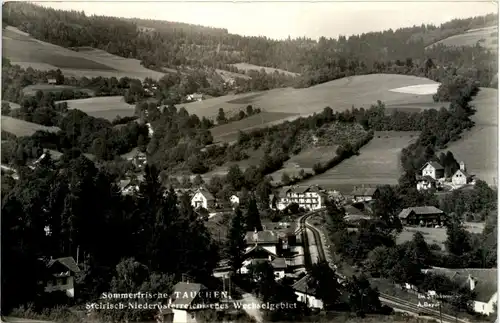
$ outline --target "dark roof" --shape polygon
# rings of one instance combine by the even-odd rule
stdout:
[[[198,192],[200,193],[208,200],[215,200],[215,198],[208,190],[201,188],[197,190],[197,194]]]
[[[488,302],[497,291],[497,268],[485,269],[468,268],[460,269],[434,268],[426,270],[424,272],[444,275],[453,280],[464,285],[469,284],[468,280],[469,274],[474,279],[475,283],[474,291],[476,295],[475,300],[482,302]]]
[[[259,245],[255,245],[249,249],[245,252],[245,256],[246,256],[253,252],[262,252],[266,253],[274,258],[275,256],[276,258],[276,254],[275,254]]]
[[[172,305],[173,307],[181,305],[190,305],[197,296],[192,297],[193,293],[198,293],[203,290],[208,289],[204,285],[196,283],[179,282],[174,286],[174,290],[172,296]],[[180,298],[175,298],[177,294]]]
[[[439,214],[443,214],[444,212],[433,206],[422,206],[418,207],[412,207],[404,209],[399,213],[398,217],[401,218],[406,218],[413,212],[418,215],[424,215]]]
[[[438,162],[432,161],[430,161],[428,162],[421,167],[421,170],[427,166],[428,165],[430,165],[437,170],[444,170],[443,166],[441,166]]]
[[[308,283],[311,279],[309,275],[307,275],[302,278],[293,284],[292,287],[294,290],[308,295],[315,296],[316,292],[316,290],[315,289],[308,286]]]
[[[285,269],[287,267],[285,258],[275,258],[271,263],[274,269]]]
[[[278,196],[280,197],[284,197],[286,196],[286,192],[287,193],[293,188],[290,186],[283,186],[279,191]]]
[[[120,180],[120,181],[119,185],[121,189],[125,189],[131,182],[131,180],[129,179],[125,179],[127,180]]]
[[[346,213],[346,216],[370,216],[370,214],[367,210],[363,210],[356,207],[352,205],[343,206]]]
[[[369,196],[373,197],[373,196],[378,189],[379,188],[375,188],[371,187],[372,188],[355,188],[351,194],[351,195],[358,196]]]
[[[245,239],[248,245],[249,244],[275,244],[279,243],[278,236],[275,232],[267,230],[264,231],[260,231],[256,232],[252,231],[247,232],[246,235]]]
[[[57,263],[61,264],[71,271],[75,273],[79,273],[81,271],[73,258],[74,257],[62,257],[64,258],[51,259],[47,264],[47,268],[49,268],[53,266],[53,265]]]
[[[417,175],[416,178],[418,181],[422,180],[426,180],[430,182],[436,182],[436,180],[430,176],[428,175],[425,176]]]

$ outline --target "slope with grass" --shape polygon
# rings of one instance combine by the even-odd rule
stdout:
[[[393,185],[397,183],[401,171],[400,166],[400,153],[403,148],[407,147],[410,143],[418,138],[419,132],[398,132],[388,131],[386,132],[375,132],[374,138],[367,144],[360,149],[360,154],[345,160],[337,166],[321,174],[303,182],[303,184],[308,185],[317,184],[325,188],[332,189],[336,189],[344,193],[350,193],[354,186],[369,185],[381,185],[388,184]]]
[[[234,64],[230,64],[235,67],[239,70],[248,71],[252,70],[257,71],[261,71],[262,69],[268,74],[272,74],[276,72],[287,75],[288,76],[299,76],[299,74],[280,69],[262,66],[255,65],[247,63],[238,63]]]
[[[428,46],[427,48],[434,46],[438,44],[442,44],[446,46],[452,46],[456,47],[463,46],[474,46],[478,44],[483,47],[494,50],[498,50],[498,26],[490,26],[488,27],[472,29],[468,30],[463,33],[446,38]]]
[[[476,113],[470,118],[475,122],[475,126],[469,131],[464,132],[461,139],[450,144],[444,151],[452,151],[456,159],[465,162],[468,172],[475,175],[480,179],[485,181],[491,185],[495,185],[498,172],[498,89],[481,88],[481,90],[471,103],[476,109]]]
[[[98,97],[82,99],[59,101],[56,103],[67,102],[69,109],[77,109],[82,111],[91,116],[98,118],[103,118],[111,121],[118,116],[123,117],[135,115],[135,106],[125,102],[122,96],[111,96],[109,97]]]
[[[14,118],[6,116],[1,116],[1,130],[10,133],[18,137],[29,136],[33,135],[37,131],[41,131],[56,132],[60,130],[58,127],[48,127]]]
[[[60,69],[65,76],[85,77],[128,77],[142,79],[149,77],[156,79],[160,78],[165,74],[147,69],[140,65],[140,61],[135,59],[129,59],[110,54],[104,51],[90,48],[86,48],[75,51],[35,39],[29,35],[13,27],[8,26],[3,31],[2,39],[3,43],[3,51],[2,55],[10,60],[12,64],[19,65],[23,68],[31,67],[38,70],[53,70]]]
[[[251,105],[255,108],[259,108],[265,112],[294,114],[298,116],[307,116],[322,111],[327,105],[335,111],[344,111],[353,107],[351,106],[368,108],[378,100],[384,102],[388,110],[405,108],[419,111],[437,107],[432,98],[433,91],[428,89],[437,89],[438,83],[425,78],[411,76],[391,74],[372,74],[370,75],[354,76],[340,79],[303,89],[284,88],[258,92],[225,96],[192,103],[178,105],[178,107],[185,107],[189,113],[207,117],[216,116],[220,107],[227,113],[243,108],[247,105]],[[246,124],[246,129],[269,126],[269,123],[263,123],[261,119],[255,117],[253,125]],[[426,90],[421,94],[414,88],[409,90],[403,88],[409,86],[420,86]],[[218,129],[217,136],[222,137],[222,133]],[[292,117],[283,115],[284,120]],[[280,120],[272,120],[273,124]],[[235,130],[227,128],[231,132]]]

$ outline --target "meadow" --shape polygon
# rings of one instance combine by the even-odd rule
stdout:
[[[467,31],[461,34],[452,36],[441,40],[427,47],[433,46],[437,44],[442,44],[446,46],[475,46],[479,42],[480,46],[494,50],[498,48],[498,26],[491,26],[489,27],[473,29]]]
[[[165,74],[147,69],[140,65],[140,61],[135,59],[130,59],[110,54],[101,50],[89,48],[82,50],[75,51],[35,39],[14,27],[8,26],[3,31],[2,39],[3,43],[3,51],[2,55],[10,60],[12,64],[20,65],[23,68],[31,67],[38,70],[53,70],[60,69],[65,76],[86,77],[127,77],[142,79],[149,77],[156,79],[160,78]]]
[[[464,161],[468,172],[491,185],[496,185],[496,179],[498,175],[498,96],[498,89],[481,88],[481,90],[471,103],[476,109],[476,113],[470,118],[475,122],[475,126],[469,131],[462,134],[462,138],[455,142],[450,143],[444,151],[451,150],[457,160]]]
[[[355,186],[359,186],[363,185],[372,186],[388,184],[391,185],[396,184],[400,175],[400,153],[403,148],[407,147],[410,143],[418,138],[418,132],[397,132],[390,131],[386,132],[375,132],[374,138],[366,145],[360,149],[360,154],[343,161],[337,166],[323,173],[301,183],[305,185],[311,185],[316,184],[327,189],[335,189],[340,191],[345,194],[349,194]]]
[[[388,110],[401,108],[418,111],[444,105],[433,103],[432,94],[403,93],[400,88],[407,86],[433,84],[435,88],[437,83],[425,78],[411,76],[390,74],[373,74],[369,75],[355,76],[340,79],[303,89],[284,88],[265,91],[225,96],[202,101],[178,105],[178,107],[185,107],[188,112],[199,116],[212,117],[217,115],[220,107],[227,113],[244,108],[249,105],[269,113],[274,112],[293,114],[300,116],[307,116],[316,112],[320,112],[329,105],[334,111],[344,111],[353,107],[359,108],[361,107],[368,108],[379,100],[385,103]],[[256,117],[253,127],[269,126]],[[235,126],[232,130],[228,128],[228,132],[233,132],[240,128]],[[218,131],[218,137],[223,135]],[[396,89],[400,92],[392,91]],[[247,123],[247,128],[251,127]]]
[[[444,241],[445,242],[447,238],[446,228],[438,228],[416,227],[405,227],[403,231],[397,236],[396,242],[399,244],[412,240],[415,233],[418,232],[422,233],[425,240],[428,244],[438,244],[444,251],[445,249]],[[478,234],[482,233],[484,227],[484,223],[469,223],[467,222],[463,224],[467,231]]]
[[[263,69],[267,74],[271,74],[277,71],[278,72],[284,74],[288,76],[299,76],[299,74],[297,73],[290,72],[285,70],[268,67],[260,66],[247,63],[237,63],[235,64],[230,64],[233,66],[239,69],[240,70],[246,71],[253,70],[260,71]]]
[[[56,132],[60,130],[58,127],[48,127],[37,124],[6,116],[1,116],[1,129],[18,137],[29,136],[33,135],[37,131],[41,131]]]
[[[77,109],[82,111],[91,116],[98,118],[103,118],[111,121],[118,116],[122,117],[133,116],[135,112],[135,105],[127,104],[124,100],[122,96],[111,96],[107,97],[98,97],[82,99],[59,101],[56,103],[67,102],[69,109]]]
[[[18,104],[13,102],[2,100],[2,103],[6,103],[9,104],[9,105],[12,111],[13,110],[20,109],[21,106]]]
[[[77,90],[86,93],[90,96],[94,96],[96,92],[90,89],[80,88],[75,86],[65,85],[42,84],[34,84],[36,85],[31,85],[27,86],[22,89],[24,96],[35,96],[37,91],[48,92],[61,92],[65,90]]]

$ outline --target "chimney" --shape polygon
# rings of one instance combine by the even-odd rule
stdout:
[[[472,292],[475,288],[475,281],[473,277],[469,274],[468,277],[470,288],[470,289]]]
[[[464,161],[461,161],[459,165],[460,165],[460,170],[465,172],[466,170]]]

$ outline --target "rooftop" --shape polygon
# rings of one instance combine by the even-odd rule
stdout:
[[[172,307],[179,306],[190,305],[197,296],[200,291],[208,289],[204,285],[196,283],[178,282],[174,287],[172,298]],[[176,295],[180,297],[176,298]]]
[[[443,166],[437,162],[435,161],[431,161],[427,162],[427,163],[423,165],[422,169],[426,167],[428,165],[429,165],[436,169],[437,170],[444,170]]]
[[[413,207],[407,208],[402,210],[398,216],[400,217],[398,218],[406,218],[413,212],[418,215],[424,215],[439,214],[443,214],[444,212],[437,208],[433,206],[422,206],[418,207]]]
[[[279,241],[278,236],[274,231],[266,230],[264,231],[260,231],[256,232],[252,231],[247,232],[246,235],[245,240],[247,244],[277,244]]]
[[[356,186],[351,194],[351,195],[358,196],[368,196],[373,197],[373,196],[378,189],[379,188],[374,187],[362,188],[357,188]]]
[[[73,258],[74,257],[61,257],[63,258],[51,259],[47,264],[47,268],[49,268],[53,266],[53,265],[57,263],[61,264],[65,267],[71,271],[75,273],[79,273],[81,271],[80,270],[77,264]]]
[[[307,275],[302,278],[292,285],[292,288],[296,291],[301,292],[301,293],[314,296],[316,293],[315,289],[308,286],[308,284],[311,279],[309,275]]]

